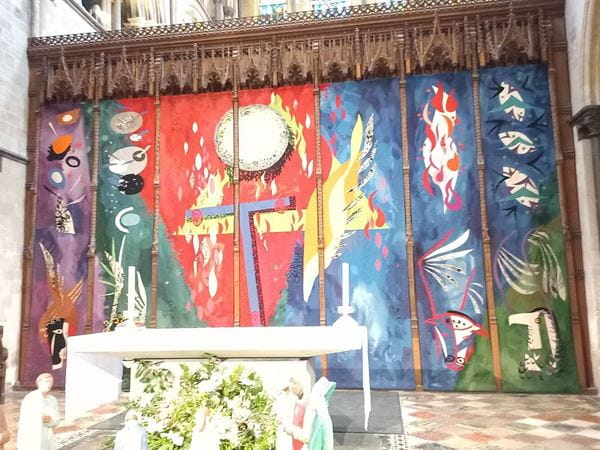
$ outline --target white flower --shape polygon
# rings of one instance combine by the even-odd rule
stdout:
[[[238,423],[246,422],[250,417],[251,413],[251,410],[247,408],[240,406],[240,407],[233,409],[233,419]]]
[[[164,424],[163,422],[159,422],[151,418],[148,418],[147,421],[146,431],[149,433],[159,433],[163,431],[164,429]]]
[[[167,432],[169,433],[165,433],[161,434],[161,436],[171,440],[172,443],[177,446],[182,446],[184,441],[184,437],[179,434],[174,432]]]
[[[255,384],[255,380],[253,380],[249,378],[252,373],[253,372],[249,370],[245,368],[241,375],[240,379],[240,383],[244,385],[251,386]]]
[[[207,393],[214,392],[220,384],[216,383],[212,378],[208,380],[205,380],[199,383],[197,388],[199,392],[203,393]]]
[[[154,396],[154,394],[152,393],[144,393],[140,395],[139,399],[139,403],[142,408],[148,405]]]

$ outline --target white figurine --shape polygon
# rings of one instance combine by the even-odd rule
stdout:
[[[220,436],[212,423],[211,423],[208,409],[204,407],[200,407],[196,413],[195,418],[195,424],[193,429],[190,450],[219,450],[220,444]]]
[[[138,415],[135,411],[129,410],[125,417],[125,425],[116,435],[114,450],[148,450],[147,437],[147,433],[143,427],[139,423],[139,419]]]
[[[23,399],[21,404],[18,429],[17,446],[18,450],[56,450],[56,445],[53,430],[59,422],[59,418],[58,403],[55,397],[49,394],[53,384],[53,376],[49,373],[43,373],[37,377],[36,381],[37,389],[27,394]]]
[[[292,435],[295,440],[303,443],[302,450],[332,450],[334,443],[332,421],[328,411],[329,401],[337,384],[330,381],[325,377],[321,377],[314,386],[310,394],[303,420],[302,426],[292,425],[285,426],[285,431]]]

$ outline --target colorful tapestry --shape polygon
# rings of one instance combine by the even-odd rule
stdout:
[[[494,388],[487,320],[487,307],[483,267],[480,204],[473,113],[472,84],[470,74],[458,72],[453,74],[417,76],[407,78],[409,147],[410,159],[410,178],[414,244],[415,279],[417,298],[424,388],[428,389],[447,390],[485,390]]]
[[[31,384],[41,372],[53,371],[56,385],[64,385],[64,365],[68,337],[81,333],[85,325],[87,282],[87,254],[90,236],[90,173],[88,161],[89,144],[84,122],[90,117],[89,104],[61,104],[43,107],[41,112],[40,147],[38,151],[38,170],[35,241],[33,249],[33,272],[31,306],[29,321],[31,331],[27,340],[25,372],[21,374],[22,383]]]
[[[321,85],[321,143],[323,166],[323,189],[327,317],[329,326],[350,310],[359,324],[367,326],[369,335],[369,351],[372,386],[376,388],[409,389],[414,387],[414,381],[406,259],[406,242],[399,86],[398,79],[378,80]],[[358,387],[362,385],[362,368],[360,352],[345,352],[329,356],[329,377],[343,387]],[[349,288],[344,301],[342,269],[343,262],[349,265]]]
[[[500,341],[503,385],[504,391],[547,392],[575,392],[579,390],[573,346],[563,237],[561,224],[548,84],[546,68],[540,65],[512,68],[496,68],[482,71],[480,92],[482,121],[486,168],[486,189],[493,257],[493,275]]]
[[[100,148],[98,174],[98,189],[96,221],[96,252],[97,264],[95,294],[95,315],[104,326],[93,331],[113,330],[119,325],[144,325],[147,315],[151,286],[151,255],[153,236],[154,182],[154,153],[155,125],[154,100],[149,98],[108,100],[100,103]]]
[[[161,103],[160,199],[158,311],[157,324],[163,327],[233,326],[233,197],[232,170],[217,152],[219,144],[231,149],[233,138],[232,126],[216,128],[225,115],[231,117],[232,99],[231,92],[210,94],[163,97]]]
[[[310,86],[241,91],[240,98],[239,131],[241,184],[240,193],[241,276],[240,305],[242,326],[290,325],[315,325],[319,323],[317,228],[317,204],[315,170],[314,94]],[[218,149],[225,158],[230,158],[231,148]],[[229,126],[227,117],[218,126]]]

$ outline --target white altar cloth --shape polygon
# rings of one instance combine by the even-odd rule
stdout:
[[[370,406],[366,328],[355,324],[342,323],[332,326],[254,327],[173,329],[136,329],[126,328],[108,333],[99,333],[69,337],[65,393],[65,415],[67,420],[74,420],[88,411],[106,403],[118,400],[121,393],[122,359],[199,359],[209,354],[222,358],[237,358],[284,359],[304,358],[346,351],[363,349],[363,378],[363,385],[365,397],[365,428],[367,423]]]

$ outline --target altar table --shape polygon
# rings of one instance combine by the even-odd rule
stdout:
[[[143,329],[127,328],[106,333],[99,333],[69,337],[65,392],[65,415],[67,420],[73,420],[100,405],[118,400],[121,393],[122,359],[183,360],[203,359],[208,354],[224,359],[259,360],[272,364],[275,371],[281,360],[306,362],[306,358],[351,350],[363,350],[363,385],[365,397],[365,428],[370,410],[370,390],[368,376],[368,361],[366,345],[366,327],[355,325],[339,324],[332,326],[257,327],[172,329]]]

